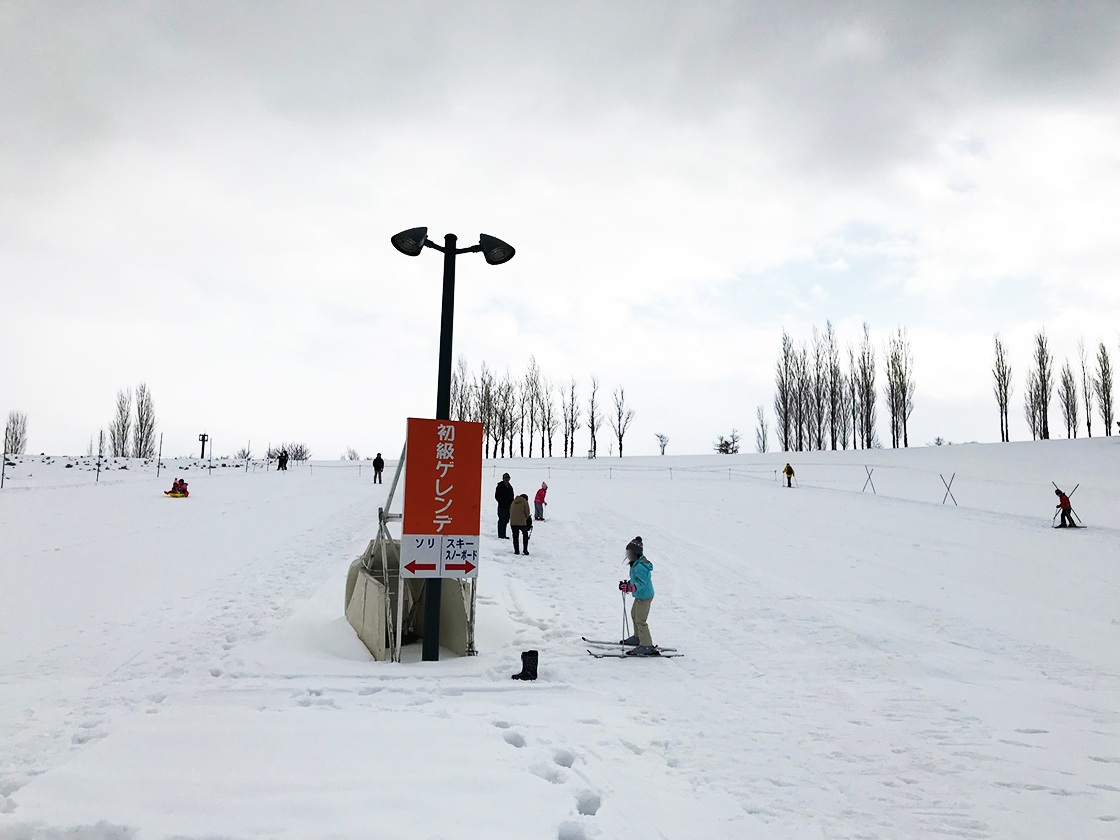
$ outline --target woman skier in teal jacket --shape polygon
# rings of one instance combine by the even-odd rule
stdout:
[[[626,545],[626,560],[630,568],[630,578],[629,591],[635,596],[631,613],[635,634],[622,643],[637,646],[632,650],[627,652],[627,655],[641,656],[660,655],[659,651],[653,644],[648,624],[648,617],[654,594],[652,579],[653,564],[644,556],[644,548],[641,536],[635,538]]]

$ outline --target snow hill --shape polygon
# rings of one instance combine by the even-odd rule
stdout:
[[[477,658],[397,665],[372,661],[341,615],[346,570],[370,537],[387,489],[353,464],[294,465],[287,474],[178,460],[156,480],[154,464],[118,461],[95,482],[87,459],[24,457],[8,470],[0,500],[0,839],[93,840],[116,838],[378,838],[564,840],[760,838],[1117,838],[1120,826],[1120,439],[791,455],[799,486],[787,491],[776,479],[785,455],[487,462],[486,499],[504,468],[520,493],[550,482],[548,518],[535,529],[530,557],[514,557],[508,542],[483,540]],[[619,638],[624,545],[636,534],[645,540],[657,592],[650,619],[655,642],[685,652],[674,660],[595,660],[579,637]],[[1085,530],[1051,530],[1054,480],[1070,491]],[[526,648],[540,649],[540,679],[533,684],[509,680]],[[162,494],[176,475],[188,478],[192,498],[172,501]],[[955,507],[938,477],[954,474]]]

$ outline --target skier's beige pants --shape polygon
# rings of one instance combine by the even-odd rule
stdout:
[[[653,646],[652,639],[647,621],[653,597],[647,599],[635,599],[633,603],[631,614],[635,633],[638,637],[640,646]]]

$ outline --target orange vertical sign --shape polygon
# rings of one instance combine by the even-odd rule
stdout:
[[[408,418],[401,562],[402,575],[416,577],[473,577],[477,575],[480,522],[483,441],[482,424],[473,422]]]

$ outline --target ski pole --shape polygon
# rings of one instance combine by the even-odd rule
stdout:
[[[624,640],[630,638],[630,631],[626,607],[626,592],[622,591],[622,612],[624,624],[624,633],[623,638]]]

